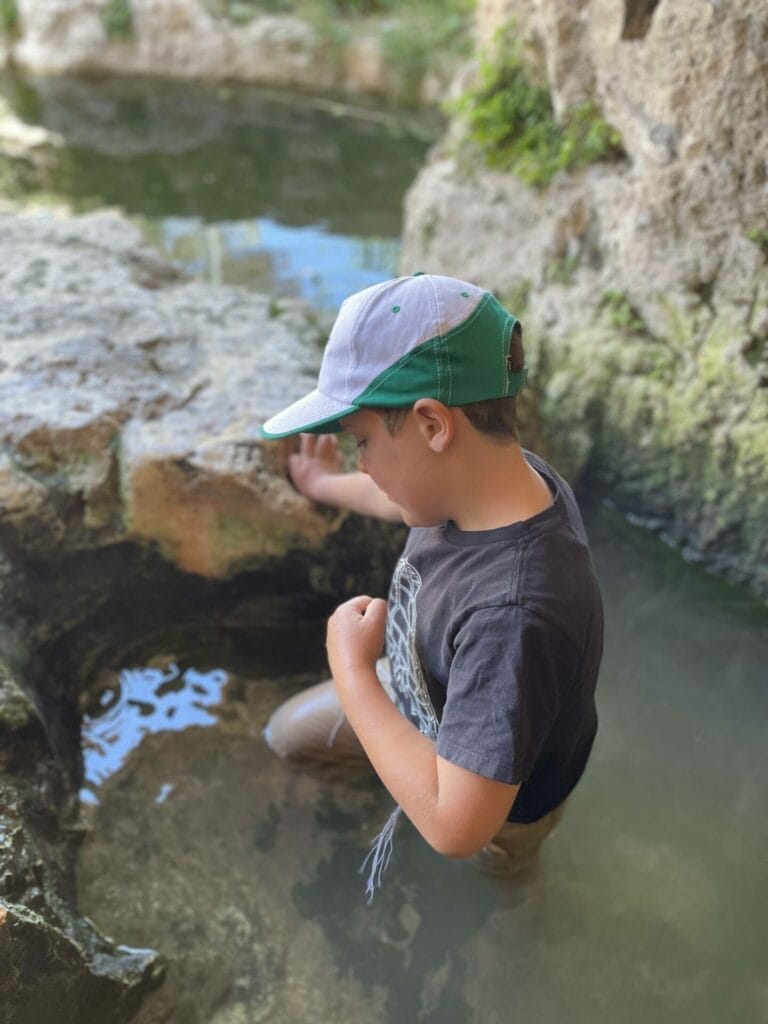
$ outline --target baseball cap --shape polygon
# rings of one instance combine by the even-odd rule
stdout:
[[[451,407],[518,394],[526,381],[526,369],[513,372],[509,364],[510,344],[517,319],[500,304],[491,293],[472,284],[450,277],[420,273],[379,283],[350,296],[342,303],[324,352],[316,389],[269,419],[260,430],[264,438],[277,439],[297,433],[334,433],[342,430],[340,419],[364,407],[408,407],[420,398],[434,398]]]

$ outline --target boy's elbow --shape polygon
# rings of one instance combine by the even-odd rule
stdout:
[[[451,830],[442,831],[438,829],[424,837],[431,847],[438,853],[448,858],[455,859],[465,859],[479,852],[483,847],[487,840]]]

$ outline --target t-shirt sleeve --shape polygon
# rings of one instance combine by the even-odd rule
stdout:
[[[436,747],[439,756],[472,772],[497,781],[514,784],[522,783],[529,777],[548,734],[559,714],[562,696],[575,668],[572,650],[567,640],[548,622],[517,605],[502,605],[475,611],[459,629],[454,641],[454,651]]]

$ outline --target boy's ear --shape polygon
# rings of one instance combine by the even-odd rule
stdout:
[[[455,424],[453,414],[451,409],[437,400],[428,398],[421,398],[415,403],[412,410],[417,427],[432,451],[439,453],[446,451],[453,439],[455,431]]]

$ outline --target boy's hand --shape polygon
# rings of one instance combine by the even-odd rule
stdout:
[[[313,500],[323,500],[322,491],[318,489],[318,484],[325,478],[342,473],[342,460],[336,437],[331,434],[318,435],[301,434],[299,452],[288,456],[288,471],[294,486],[307,497]]]
[[[363,669],[372,669],[383,651],[387,609],[387,603],[381,599],[373,599],[367,596],[358,596],[340,605],[329,619],[327,631],[327,647],[329,663],[334,679],[339,683],[343,677],[352,675]]]

